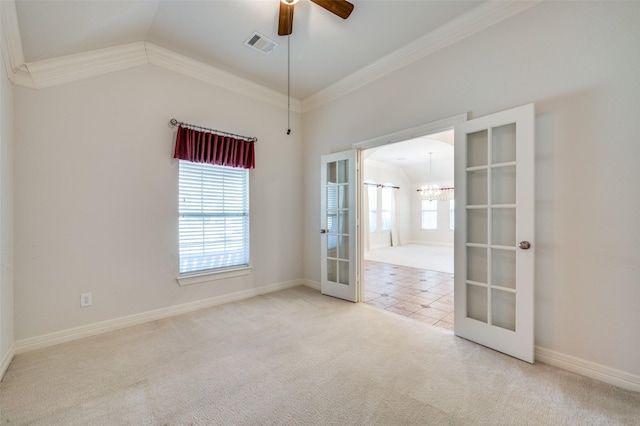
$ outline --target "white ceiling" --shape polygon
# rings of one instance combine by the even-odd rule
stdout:
[[[254,82],[283,94],[287,93],[287,38],[277,35],[278,0],[215,0],[201,1],[179,0],[93,1],[16,0],[16,10],[25,63],[32,62],[140,41],[149,42]],[[308,0],[300,0],[295,9],[293,32],[291,39],[291,96],[302,100],[370,65],[480,5],[484,1],[386,0],[351,0],[355,9],[347,20],[341,19]],[[263,55],[242,44],[255,31],[281,44],[269,55]]]
[[[454,130],[451,130],[390,144],[367,150],[362,154],[366,164],[370,160],[399,167],[403,170],[411,183],[421,186],[429,183],[429,153],[431,153],[431,178],[430,183],[446,186],[453,184],[454,176]]]

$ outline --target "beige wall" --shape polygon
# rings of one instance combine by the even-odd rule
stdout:
[[[13,211],[14,207],[13,194],[13,121],[14,114],[13,109],[13,87],[8,79],[4,64],[0,58],[0,207],[0,379],[2,375],[3,360],[9,361],[7,357],[14,339],[14,302],[13,251]]]
[[[15,87],[15,124],[16,136],[15,169],[16,246],[15,257],[15,339],[20,340],[107,320],[300,279],[302,275],[301,208],[302,183],[300,131],[286,136],[287,115],[285,109],[274,107],[151,65],[144,65],[124,71],[40,90]],[[260,138],[256,146],[257,166],[250,176],[252,275],[182,287],[178,286],[177,211],[177,161],[172,159],[175,130],[167,124],[172,116],[183,121]],[[80,292],[93,292],[93,307],[79,308]],[[299,128],[299,115],[293,114],[293,129]]]
[[[640,375],[640,310],[637,305],[640,298],[640,198],[638,194],[640,147],[640,53],[640,2],[543,2],[515,16],[304,115],[305,169],[304,277],[318,282],[320,278],[319,247],[319,158],[323,154],[349,149],[353,143],[466,112],[473,118],[534,102],[536,106],[536,310],[536,346],[630,373]]]

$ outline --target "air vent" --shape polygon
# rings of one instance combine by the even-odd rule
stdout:
[[[278,45],[278,44],[262,35],[256,32],[254,32],[243,44],[262,53],[266,55],[272,52]]]

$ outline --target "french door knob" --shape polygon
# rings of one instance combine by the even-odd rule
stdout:
[[[530,242],[526,241],[521,241],[518,246],[521,249],[526,250],[530,248],[531,246]]]
[[[327,230],[326,229],[322,229],[321,228],[320,233],[323,234],[327,233]]]

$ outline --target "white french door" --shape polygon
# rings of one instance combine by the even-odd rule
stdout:
[[[454,293],[455,303],[455,334],[459,336],[531,363],[534,361],[534,104],[520,107],[461,123],[455,126],[455,169],[456,211]]]
[[[321,163],[321,290],[323,294],[355,302],[358,302],[358,290],[357,275],[358,259],[356,235],[356,215],[357,211],[356,176],[358,151],[351,150],[343,152],[322,156]]]

